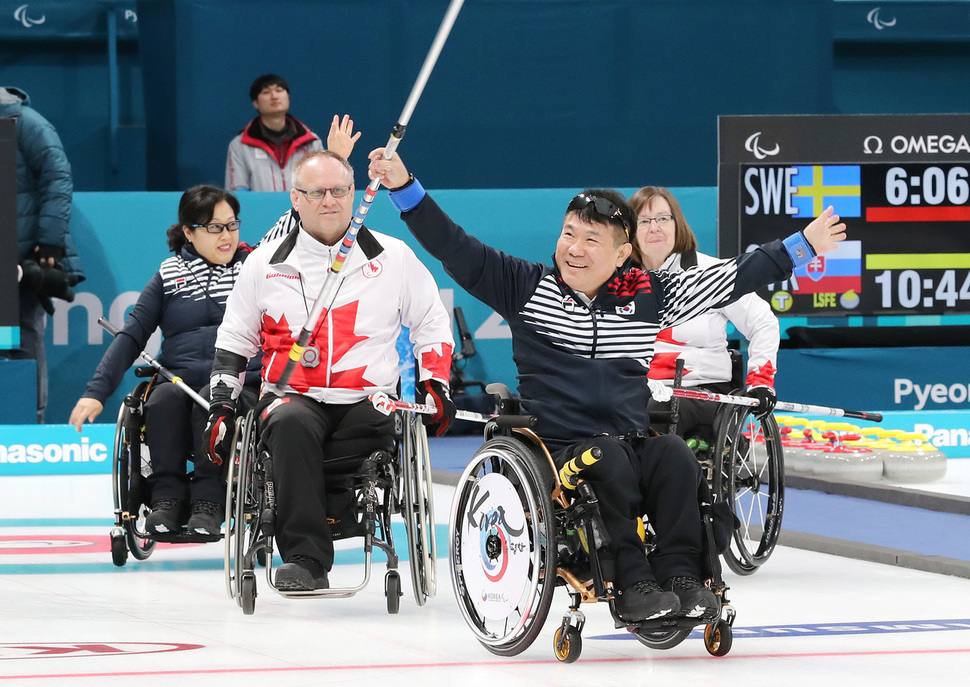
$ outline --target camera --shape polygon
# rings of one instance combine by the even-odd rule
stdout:
[[[43,266],[32,260],[24,260],[20,265],[22,272],[22,276],[20,280],[20,291],[25,292],[35,292],[44,297],[61,299],[67,302],[73,302],[75,294],[71,287],[77,282],[72,277],[59,268]]]

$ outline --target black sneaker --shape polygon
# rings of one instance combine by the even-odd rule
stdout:
[[[689,577],[676,576],[666,581],[663,588],[676,594],[680,601],[680,608],[679,617],[694,618],[701,620],[712,620],[719,616],[720,609],[716,595],[710,590],[706,588],[697,580]]]
[[[199,500],[191,502],[191,515],[188,521],[187,528],[190,533],[206,535],[219,535],[224,517],[224,506],[212,502]]]
[[[637,622],[675,615],[680,608],[680,603],[676,594],[664,590],[653,580],[642,580],[617,593],[615,603],[615,610],[624,621],[631,622]]]
[[[145,527],[148,534],[174,534],[179,532],[185,523],[188,515],[185,501],[174,499],[162,499],[152,504],[152,509],[146,520]]]
[[[301,555],[295,555],[277,569],[275,580],[275,584],[278,589],[284,591],[309,591],[329,588],[328,574],[322,563],[309,557]]]

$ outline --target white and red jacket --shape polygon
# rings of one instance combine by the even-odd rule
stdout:
[[[294,117],[286,115],[288,124],[294,135],[278,145],[263,136],[259,117],[254,118],[229,144],[225,176],[225,189],[232,191],[243,189],[260,192],[289,191],[293,165],[309,152],[324,149],[320,138]]]
[[[326,403],[354,404],[377,392],[396,394],[399,377],[399,357],[395,346],[403,324],[408,328],[418,367],[418,381],[434,378],[448,385],[454,343],[450,319],[431,274],[404,241],[363,228],[339,275],[340,281],[332,307],[325,313],[308,344],[320,351],[317,367],[297,366],[286,388]],[[215,346],[248,359],[261,349],[263,353],[263,392],[280,377],[293,344],[304,327],[339,247],[321,244],[300,228],[277,240],[262,243],[247,259],[230,295]]]
[[[744,387],[767,386],[773,389],[780,335],[779,322],[767,302],[754,293],[749,293],[728,306],[709,311],[689,321],[661,331],[655,343],[655,352],[650,364],[648,377],[668,385],[673,385],[676,361],[680,358],[684,359],[683,386],[687,387],[731,381],[732,373],[731,359],[727,343],[727,326],[729,322],[748,340],[748,364]],[[683,271],[682,254],[673,254],[661,265],[660,270]],[[701,253],[696,253],[696,264],[703,269],[721,261]]]

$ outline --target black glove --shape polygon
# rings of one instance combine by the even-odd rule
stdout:
[[[35,249],[35,253],[38,261],[42,265],[60,268],[60,262],[65,254],[64,247],[47,244],[38,244]]]
[[[746,395],[759,401],[759,405],[752,408],[752,412],[757,420],[762,420],[772,413],[777,402],[777,397],[774,390],[770,387],[764,386],[758,386],[747,389]]]
[[[210,406],[208,421],[202,435],[202,452],[209,461],[216,465],[221,465],[230,457],[234,432],[235,407],[233,403],[213,402]]]
[[[420,390],[425,396],[425,403],[436,407],[437,411],[434,415],[422,415],[422,420],[435,435],[440,437],[446,433],[457,413],[457,409],[451,398],[449,388],[438,380],[430,379],[419,383]]]

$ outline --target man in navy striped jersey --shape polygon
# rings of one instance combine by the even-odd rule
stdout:
[[[616,611],[628,623],[676,615],[708,621],[719,613],[713,593],[701,584],[703,539],[697,493],[703,478],[696,458],[680,437],[670,435],[626,441],[622,438],[644,434],[649,424],[646,408],[649,395],[646,374],[658,332],[733,301],[767,283],[786,279],[793,269],[836,247],[845,237],[845,227],[830,207],[802,231],[783,240],[772,241],[740,257],[675,273],[623,268],[631,252],[630,236],[637,219],[621,194],[611,190],[587,190],[572,198],[565,213],[552,266],[515,258],[481,243],[452,221],[409,173],[398,155],[384,161],[381,147],[370,154],[369,177],[380,179],[412,233],[464,289],[503,316],[510,327],[523,411],[538,417],[536,429],[559,465],[593,445],[601,447],[603,458],[582,473],[596,489],[615,562]],[[645,512],[657,535],[656,548],[645,558],[636,525],[636,518]]]

